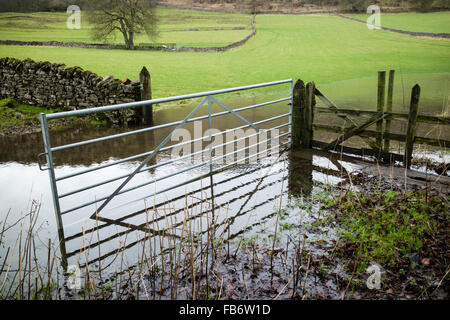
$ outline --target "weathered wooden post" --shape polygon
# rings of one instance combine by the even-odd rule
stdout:
[[[294,153],[289,154],[287,171],[288,173],[288,187],[289,191],[293,194],[301,194],[304,196],[310,196],[314,185],[313,174],[313,158],[314,150],[303,150],[302,152]]]
[[[394,82],[395,76],[395,70],[390,70],[389,75],[388,93],[387,98],[387,106],[386,112],[391,113],[392,112],[393,102]],[[386,118],[385,130],[384,151],[389,152],[390,148],[390,141],[388,136],[390,133],[391,121],[390,117]]]
[[[306,87],[306,95],[304,115],[304,128],[303,139],[304,143],[303,148],[308,149],[312,149],[313,133],[314,107],[316,103],[315,98],[315,86],[314,82],[309,82]]]
[[[408,120],[408,125],[406,134],[406,138],[404,160],[404,167],[409,169],[411,165],[411,162],[415,137],[416,125],[417,120],[418,112],[419,101],[421,88],[417,83],[412,90],[410,106],[410,110]]]
[[[306,95],[306,89],[303,81],[300,78],[295,84],[293,90],[293,96],[292,119],[292,149],[301,149],[303,141],[302,132],[303,117],[305,105]]]
[[[378,113],[382,113],[384,112],[385,100],[385,91],[386,77],[386,73],[385,71],[381,71],[379,72],[378,73],[378,85],[377,106],[377,111]],[[382,129],[383,131],[383,121],[382,119],[376,123],[376,129],[377,133],[376,144],[381,151],[382,147],[383,135]]]
[[[308,83],[306,88],[303,81],[299,79],[296,83],[293,90],[293,99],[292,134],[293,138],[292,145],[292,149],[309,149],[312,147],[313,131],[313,124],[315,100],[315,86],[313,82]]]
[[[141,93],[141,101],[152,100],[151,78],[150,74],[146,67],[144,66],[141,71],[140,73]],[[142,107],[143,121],[145,125],[151,125],[153,122],[153,105],[149,105],[147,106]]]

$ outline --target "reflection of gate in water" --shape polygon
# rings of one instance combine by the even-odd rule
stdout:
[[[137,223],[130,222],[134,218],[147,212],[176,201],[184,201],[186,195],[166,196],[175,189],[190,185],[189,194],[205,204],[212,203],[208,209],[204,208],[200,211],[213,211],[225,203],[219,204],[218,200],[223,196],[249,185],[256,184],[260,187],[263,180],[274,174],[270,173],[263,178],[252,176],[250,172],[257,172],[266,166],[271,169],[274,163],[273,159],[279,154],[280,147],[290,143],[292,120],[292,100],[293,80],[283,80],[274,82],[174,97],[150,100],[120,105],[51,114],[41,114],[41,120],[45,151],[41,156],[46,156],[48,167],[40,169],[49,171],[51,189],[63,256],[70,256],[76,253],[66,253],[65,242],[77,238],[77,234],[65,238],[62,216],[73,215],[82,212],[90,212],[90,218],[104,224],[94,228],[98,230],[112,224],[127,229],[111,237],[116,238],[121,234],[136,230],[153,233],[157,231],[148,228],[141,220]],[[203,98],[200,104],[192,110],[184,120],[151,127],[144,128],[55,147],[51,147],[48,125],[49,120],[84,116],[99,113],[121,110],[196,98]],[[63,151],[82,152],[82,147],[111,140],[120,140],[125,137],[163,129],[176,127],[154,150],[105,163],[62,175],[58,173],[53,160],[56,153]],[[291,85],[282,98],[248,106],[232,109],[218,100],[217,95],[287,84]],[[174,134],[186,124],[206,120],[209,124],[209,133],[193,139],[172,145],[168,145]],[[239,114],[245,111],[281,103],[288,102],[290,106],[288,113],[281,114],[258,121],[251,121]],[[132,184],[132,179],[141,174],[187,162],[204,153],[209,154],[206,161],[201,161],[166,174]],[[155,162],[156,155],[184,146],[198,143],[202,146],[200,151],[171,158],[166,161]],[[233,115],[245,125],[213,133],[213,118],[227,115]],[[131,163],[140,159],[145,159],[133,168],[131,173],[114,177],[108,175],[108,168]],[[244,136],[217,145],[212,143],[213,138],[252,127]],[[80,188],[60,191],[61,184],[85,176],[87,184]],[[239,165],[253,160],[262,160],[255,168],[250,165],[240,174],[234,175]],[[84,195],[78,204],[66,207],[62,205],[62,199]],[[204,105],[208,105],[208,115],[192,117]],[[235,196],[237,200],[247,197],[247,203],[252,195],[252,191]],[[212,114],[212,104],[222,107],[224,111]],[[238,142],[243,142],[245,147],[229,152],[228,146],[243,146]],[[121,216],[117,219],[111,219],[110,212],[119,211]],[[227,177],[219,174],[233,168],[233,175]],[[175,209],[169,215],[183,214],[185,209]],[[232,187],[217,191],[219,186],[228,184]],[[209,189],[210,194],[204,198],[204,189]],[[103,179],[94,183],[93,177],[98,178],[103,175]],[[243,205],[237,216],[245,214]],[[211,141],[207,148],[202,147],[205,141]],[[129,204],[133,209],[125,209],[124,203]],[[278,125],[285,117],[290,120]],[[223,148],[227,146],[227,153],[223,153]],[[156,219],[163,220],[167,216],[162,216]],[[107,237],[97,243],[108,241]],[[283,169],[278,168],[278,174],[282,173]],[[227,202],[236,200],[228,197]],[[87,197],[95,199],[86,202]],[[243,153],[244,157],[234,157]],[[127,215],[123,212],[134,212]],[[222,159],[228,160],[223,164]],[[106,190],[107,194],[101,195]],[[162,201],[164,195],[166,200]]]

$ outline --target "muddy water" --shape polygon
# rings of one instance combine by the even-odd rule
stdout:
[[[210,186],[211,180],[207,177],[155,196],[156,190],[162,190],[209,172],[209,166],[203,166],[117,197],[100,216],[109,222],[97,222],[90,219],[96,208],[94,204],[63,216],[66,258],[69,264],[79,263],[78,253],[85,240],[83,234],[93,236],[93,229],[97,223],[101,226],[99,233],[95,233],[94,247],[101,246],[101,250],[92,250],[87,263],[108,263],[118,246],[128,246],[127,255],[131,262],[138,257],[138,242],[146,234],[141,230],[149,217],[158,224],[157,228],[178,232],[186,213],[185,208],[189,207],[189,214],[201,220],[205,212],[211,212],[212,195]],[[212,178],[216,218],[220,229],[226,218],[233,217],[233,222],[230,229],[230,238],[241,236],[245,230],[246,237],[273,229],[274,215],[280,205],[285,206],[291,196],[310,196],[316,188],[321,188],[327,184],[337,184],[343,180],[340,176],[341,166],[352,172],[360,167],[350,161],[331,161],[326,156],[309,153],[294,158],[286,152],[268,157],[215,174]],[[47,172],[39,171],[35,157],[43,151],[41,134],[31,134],[25,136],[0,138],[0,183],[1,221],[9,211],[8,221],[14,222],[28,212],[31,200],[39,200],[42,204],[39,223],[42,238],[51,238],[58,243],[57,230]],[[158,130],[54,154],[57,177],[107,164],[116,160],[152,150],[170,133],[172,128]],[[139,161],[131,161],[63,181],[57,185],[61,194],[114,177],[128,174],[138,167]],[[53,132],[51,140],[53,146],[57,146],[132,130],[124,128],[91,128],[82,127],[64,131]],[[124,179],[62,199],[61,204],[63,211],[88,201],[92,201],[111,194]],[[180,161],[139,174],[130,183],[130,187],[181,171],[193,164],[189,162]],[[155,125],[182,120],[196,105],[186,104],[157,109],[155,116]],[[286,102],[239,113],[251,121],[258,121],[289,112],[289,106]],[[213,127],[222,131],[245,124],[231,115],[213,119]],[[236,108],[269,100],[249,96],[226,100],[227,104]],[[154,165],[171,159],[171,152],[162,152],[148,165]],[[267,128],[287,123],[287,117],[261,126]],[[4,240],[7,246],[12,245],[17,235],[9,232]],[[330,98],[333,94],[333,86],[323,86],[322,91]],[[188,124],[184,127],[195,137],[194,124]],[[197,116],[207,114],[207,106],[198,111]],[[321,119],[330,124],[338,124],[337,119]],[[436,100],[433,109],[436,114],[440,107]],[[213,112],[224,111],[219,106],[213,106]],[[207,121],[202,122],[203,131],[209,127]],[[42,258],[46,259],[46,252],[43,245]],[[165,219],[166,215],[170,217],[170,226]],[[270,100],[285,96],[270,96]],[[332,134],[320,140],[332,139]],[[334,102],[342,103],[338,97]],[[285,127],[280,133],[287,132]],[[147,207],[147,213],[141,211]],[[203,229],[207,224],[205,219]]]

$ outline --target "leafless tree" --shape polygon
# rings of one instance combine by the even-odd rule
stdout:
[[[87,16],[89,22],[93,25],[92,32],[92,36],[94,40],[104,41],[118,32],[122,35],[127,49],[134,49],[136,43],[134,43],[136,34],[144,32],[151,38],[157,37],[157,17],[155,13],[155,0],[97,0],[91,2]]]

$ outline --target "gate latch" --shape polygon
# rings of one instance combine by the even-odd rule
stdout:
[[[48,166],[45,168],[42,167],[41,158],[42,156],[46,156],[48,154],[46,153],[40,153],[37,157],[37,159],[39,167],[40,170],[43,171],[49,170]]]

